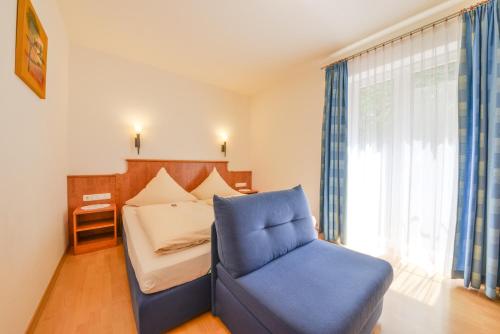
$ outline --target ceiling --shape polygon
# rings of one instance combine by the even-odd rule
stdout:
[[[176,73],[247,95],[253,95],[292,66],[326,55],[440,3],[444,0],[230,0],[59,0],[71,42],[80,45],[151,65]]]

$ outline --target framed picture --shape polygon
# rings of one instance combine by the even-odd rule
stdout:
[[[47,56],[48,38],[30,0],[18,0],[17,17],[16,47],[15,68],[15,72],[41,99],[45,99],[46,83]]]

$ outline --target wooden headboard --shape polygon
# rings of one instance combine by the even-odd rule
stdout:
[[[215,168],[229,185],[235,188],[235,183],[247,183],[246,188],[252,188],[252,171],[228,171],[228,161],[199,161],[177,160],[159,160],[127,159],[127,171],[122,174],[94,175],[71,175],[67,177],[68,207],[69,226],[70,238],[72,235],[72,213],[74,209],[83,205],[101,203],[107,203],[114,202],[117,206],[119,219],[121,215],[121,209],[125,202],[134,196],[147,185],[147,184],[157,173],[163,166],[176,182],[189,192],[197,187],[211,172]],[[88,202],[83,202],[83,195],[88,194],[97,194],[100,193],[111,193],[111,199],[98,201]]]

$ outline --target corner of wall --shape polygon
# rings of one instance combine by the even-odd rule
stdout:
[[[0,195],[0,222],[2,229],[0,236],[2,246],[0,270],[2,294],[0,332],[11,333],[24,332],[67,246],[66,219],[67,128],[66,121],[68,109],[68,38],[55,0],[31,0],[49,37],[47,72],[47,96],[45,100],[40,100],[14,73],[17,0],[7,0],[2,3],[0,14],[0,55],[0,90],[2,94],[0,101],[0,123],[4,125],[0,142],[5,143],[0,175],[3,191]],[[23,289],[11,289],[20,285]]]

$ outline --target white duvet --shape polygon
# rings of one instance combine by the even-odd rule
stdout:
[[[137,207],[136,211],[143,229],[148,237],[155,253],[160,254],[166,254],[205,243],[210,241],[210,227],[214,220],[213,207],[202,202],[179,202],[168,204],[160,204]]]

